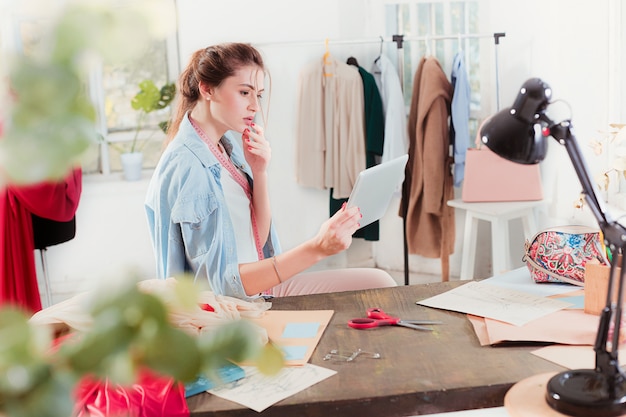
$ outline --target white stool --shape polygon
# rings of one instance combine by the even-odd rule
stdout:
[[[540,206],[543,201],[497,202],[490,202],[472,203],[464,202],[460,199],[455,199],[447,202],[448,205],[466,211],[461,263],[460,280],[467,280],[473,278],[476,253],[478,220],[490,221],[492,245],[492,274],[496,275],[510,270],[509,257],[509,221],[518,218],[522,220],[525,238],[530,239],[536,231],[536,225],[533,208]]]

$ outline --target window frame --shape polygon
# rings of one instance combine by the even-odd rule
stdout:
[[[497,53],[498,44],[494,33],[484,33],[481,29],[485,26],[487,7],[485,0],[433,0],[429,1],[419,0],[382,0],[388,16],[385,23],[386,33],[402,33],[405,41],[403,47],[398,49],[399,57],[398,70],[401,81],[408,115],[412,90],[412,81],[421,57],[426,54],[432,54],[439,59],[445,72],[449,77],[452,61],[460,43],[463,44],[466,66],[470,72],[470,80],[479,86],[479,90],[473,89],[472,94],[480,98],[471,103],[470,112],[470,132],[475,135],[481,120],[499,109],[499,89]],[[464,19],[464,31],[453,32],[450,9],[459,5],[463,4]],[[418,9],[428,9],[428,24],[426,30],[418,30]],[[471,12],[470,7],[474,7],[478,21],[473,24],[469,21]],[[477,57],[469,57],[471,43],[477,44]],[[437,20],[437,16],[444,17],[440,29],[432,22]],[[402,20],[401,6],[408,11],[409,18]],[[395,6],[395,21],[388,15],[393,15],[390,9]],[[408,30],[402,23],[407,22],[413,26]],[[437,7],[442,8],[441,13],[436,11]],[[471,66],[478,61],[479,67]]]
[[[111,164],[111,144],[122,143],[132,141],[134,134],[133,129],[122,129],[110,132],[107,124],[105,100],[103,65],[99,65],[91,71],[89,79],[89,86],[90,96],[96,112],[96,128],[98,132],[105,140],[101,141],[98,146],[98,172],[104,175],[108,175],[112,173]],[[178,38],[178,27],[175,32],[164,39],[165,44],[166,64],[166,82],[171,82],[180,72],[180,64]],[[156,129],[147,127],[146,131],[154,131],[150,133],[162,133]]]

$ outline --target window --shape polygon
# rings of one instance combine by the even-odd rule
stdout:
[[[178,72],[177,52],[174,38],[165,40],[155,40],[146,46],[144,52],[131,61],[119,66],[104,62],[101,69],[93,75],[90,84],[93,99],[97,107],[99,122],[99,129],[109,143],[95,145],[88,151],[83,164],[83,170],[87,173],[107,173],[121,170],[119,154],[124,143],[133,140],[138,113],[130,107],[130,101],[139,90],[138,84],[145,79],[152,79],[159,88],[172,79]],[[147,126],[142,132],[138,146],[144,154],[143,168],[153,168],[158,161],[164,138],[164,134],[157,125],[170,117],[170,108],[153,112],[147,115]]]
[[[444,0],[427,2],[416,0],[412,1],[387,2],[387,15],[396,19],[387,19],[388,32],[404,35],[400,69],[406,106],[409,107],[413,88],[413,77],[423,55],[432,55],[437,58],[446,73],[449,77],[456,52],[463,52],[471,88],[470,119],[470,132],[474,136],[481,120],[491,112],[492,102],[498,100],[491,87],[494,83],[489,80],[493,58],[494,35],[480,33],[480,1],[454,1]]]
[[[133,139],[138,113],[130,107],[130,100],[139,91],[138,84],[145,79],[151,79],[160,87],[174,78],[179,72],[178,53],[175,32],[166,39],[155,40],[148,43],[142,53],[122,65],[113,65],[106,62],[99,68],[93,70],[87,83],[92,102],[95,104],[97,116],[97,129],[112,145],[104,143],[92,145],[83,156],[82,163],[84,173],[106,173],[121,170],[118,145]],[[16,8],[6,8],[11,12],[0,15],[0,52],[10,52],[29,54],[42,43],[42,30],[50,22],[47,16],[55,14],[40,6],[40,2],[15,2]],[[150,113],[148,123],[153,134],[147,139],[143,139],[140,144],[144,153],[144,168],[150,168],[155,166],[161,151],[164,135],[157,124],[169,118],[169,109]],[[54,8],[65,5],[63,0],[45,4]],[[126,6],[121,3],[117,7]]]

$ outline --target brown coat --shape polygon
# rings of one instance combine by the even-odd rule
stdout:
[[[448,279],[448,256],[454,251],[455,230],[454,209],[446,204],[454,195],[452,169],[452,160],[449,150],[449,124],[450,106],[453,89],[436,58],[432,57],[421,58],[419,66],[414,78],[412,98],[408,121],[409,141],[409,158],[405,173],[399,214],[406,219],[406,231],[408,252],[432,258],[442,258],[444,280]]]

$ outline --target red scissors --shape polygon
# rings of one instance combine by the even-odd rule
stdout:
[[[400,318],[391,316],[387,314],[380,308],[369,308],[367,311],[367,318],[356,318],[348,321],[348,326],[357,329],[367,329],[381,326],[396,325],[407,327],[419,330],[423,330],[432,331],[433,329],[429,327],[420,326],[424,324],[441,324],[441,321],[413,320],[401,320]]]

